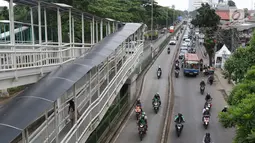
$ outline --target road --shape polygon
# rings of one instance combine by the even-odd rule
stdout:
[[[173,60],[174,54],[173,49],[170,54],[167,54],[167,49],[165,48],[164,50],[151,67],[148,71],[145,76],[145,80],[143,86],[141,97],[140,97],[142,104],[143,109],[146,113],[148,117],[148,131],[144,138],[142,142],[147,143],[157,143],[159,139],[161,131],[161,124],[163,120],[163,108],[161,107],[158,113],[159,114],[155,114],[152,106],[152,100],[155,93],[157,92],[161,95],[162,105],[163,106],[165,106],[167,102],[166,98],[168,86],[168,74],[171,68],[171,61]],[[139,143],[141,142],[138,135],[138,130],[136,122],[135,114],[136,113],[132,112],[118,134],[117,133],[116,139],[113,143]],[[162,69],[162,77],[159,79],[157,79],[156,72],[158,65],[160,65]],[[159,44],[153,46],[157,46],[161,43],[159,39],[155,44]],[[170,48],[175,49],[175,45]]]
[[[220,89],[220,84],[217,84],[217,80],[212,86],[208,85],[206,86],[205,93],[209,92],[213,98],[212,104],[210,124],[207,130],[205,130],[202,124],[202,112],[203,106],[205,102],[204,97],[205,99],[205,94],[201,96],[199,89],[199,83],[203,78],[202,74],[196,77],[184,77],[181,71],[178,79],[172,76],[174,84],[175,101],[174,102],[173,117],[180,112],[184,115],[186,121],[184,124],[184,129],[179,138],[177,138],[174,125],[175,125],[172,121],[171,125],[171,129],[169,135],[169,143],[201,143],[204,135],[207,132],[211,133],[211,136],[214,143],[231,143],[234,136],[234,129],[226,129],[222,127],[218,120],[218,114],[223,108],[226,104],[222,94],[218,89]],[[201,50],[197,49],[197,55],[202,59]],[[205,81],[208,79],[204,77]]]

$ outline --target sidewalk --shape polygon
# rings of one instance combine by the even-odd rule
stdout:
[[[226,96],[229,96],[232,90],[235,85],[232,83],[229,84],[228,81],[228,79],[225,79],[223,73],[222,75],[222,70],[218,68],[216,68],[214,74],[216,78],[215,77],[216,83],[216,88],[221,91],[225,93],[223,94],[226,94]],[[201,53],[206,64],[209,64],[208,56],[205,57],[203,53],[205,52],[205,49],[203,45],[200,45],[196,47],[200,49],[199,50]]]

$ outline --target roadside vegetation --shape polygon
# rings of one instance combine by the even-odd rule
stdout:
[[[230,128],[235,127],[236,131],[236,135],[233,143],[255,143],[255,57],[255,31],[252,38],[250,41],[249,45],[244,48],[239,48],[233,52],[229,58],[224,65],[226,76],[229,80],[234,80],[237,84],[233,89],[227,100],[227,102],[229,105],[228,111],[223,113],[219,113],[219,120],[225,128]],[[224,44],[228,45],[226,40],[231,36],[227,34],[224,36],[226,39],[220,39],[219,33],[225,30],[218,28],[220,18],[216,15],[214,10],[210,8],[208,4],[204,4],[195,12],[193,12],[194,18],[191,23],[196,27],[199,27],[205,35],[205,41],[204,45],[209,56],[211,65],[214,52],[214,48],[215,44]],[[235,6],[235,3],[232,1],[228,3],[231,6]]]

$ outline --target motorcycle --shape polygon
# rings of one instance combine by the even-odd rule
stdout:
[[[136,119],[138,120],[141,114],[141,108],[137,108],[136,106],[135,110],[136,114]]]
[[[178,78],[179,76],[179,71],[177,70],[175,70],[175,77]]]
[[[170,48],[168,48],[167,51],[168,54],[170,54]]]
[[[181,123],[177,123],[176,126],[176,131],[178,138],[180,136],[183,126]]]
[[[142,140],[144,135],[146,131],[145,130],[145,126],[142,124],[140,124],[139,127],[139,135],[141,142]]]
[[[161,71],[159,70],[158,69],[157,74],[158,80],[161,76]]]
[[[210,117],[208,116],[204,116],[204,121],[203,125],[204,123],[204,128],[207,129],[209,124],[209,121]]]
[[[159,109],[159,102],[157,101],[156,100],[153,104],[154,110],[156,114],[157,114],[157,113]]]
[[[200,86],[200,93],[203,95],[204,94],[205,86]]]

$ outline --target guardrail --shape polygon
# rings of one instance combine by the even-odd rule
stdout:
[[[96,101],[94,104],[89,107],[77,122],[79,122],[74,126],[72,128],[66,136],[61,142],[62,143],[73,143],[77,141],[79,142],[86,141],[90,134],[98,125],[108,109],[114,100],[117,94],[126,80],[135,68],[139,60],[140,55],[142,52],[143,48],[143,44],[141,44],[135,49],[134,53],[130,56],[110,83],[101,95]]]

